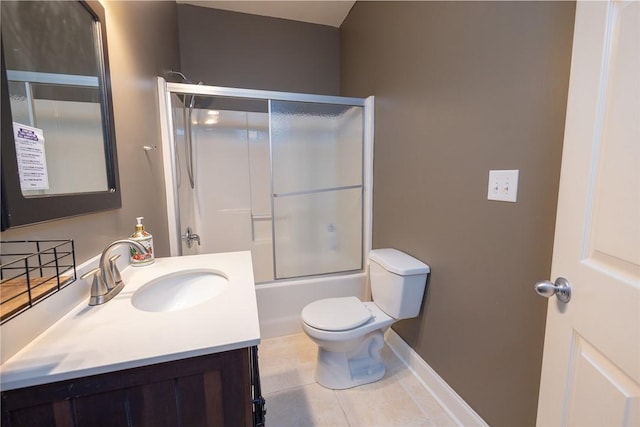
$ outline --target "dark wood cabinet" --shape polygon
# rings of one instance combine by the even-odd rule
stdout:
[[[255,422],[256,401],[264,402],[260,395],[257,373],[257,349],[253,347],[179,360],[53,383],[2,392],[2,427],[35,426],[75,427],[122,426],[176,427],[181,426],[252,426]]]

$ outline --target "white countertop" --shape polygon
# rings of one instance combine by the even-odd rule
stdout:
[[[88,306],[86,301],[80,304],[29,344],[0,366],[1,390],[6,390],[70,379],[258,345],[260,341],[260,331],[250,251],[155,259],[152,265],[141,267],[128,267],[121,273],[126,286],[114,299],[100,306]],[[171,312],[148,312],[137,309],[131,303],[131,297],[135,291],[152,279],[175,271],[204,268],[223,272],[229,281],[228,286],[216,297],[193,307]]]

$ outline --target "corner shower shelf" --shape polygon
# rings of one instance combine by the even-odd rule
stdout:
[[[0,256],[0,323],[4,323],[39,302],[73,282],[76,278],[75,257],[73,240],[27,240],[23,241],[3,241]]]

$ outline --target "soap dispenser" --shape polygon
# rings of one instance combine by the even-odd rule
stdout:
[[[154,262],[153,245],[153,236],[145,230],[142,221],[145,217],[137,217],[136,219],[137,223],[135,227],[135,232],[130,237],[130,239],[139,243],[147,249],[147,254],[140,254],[134,247],[130,247],[130,264],[133,266],[141,266],[148,265]]]

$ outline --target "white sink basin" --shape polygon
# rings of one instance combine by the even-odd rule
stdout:
[[[161,276],[148,282],[135,292],[131,299],[132,305],[137,309],[150,312],[168,312],[180,310],[202,304],[219,295],[228,287],[229,281],[222,273],[210,270],[184,270]]]

